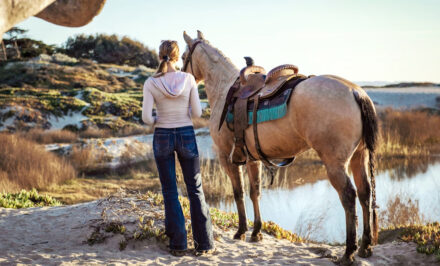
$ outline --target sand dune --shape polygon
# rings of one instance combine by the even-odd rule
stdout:
[[[232,239],[233,231],[224,231],[215,227],[216,243],[216,254],[210,256],[196,257],[191,254],[181,257],[173,257],[168,253],[164,244],[155,240],[146,240],[129,242],[125,250],[119,251],[119,243],[123,237],[119,234],[114,234],[102,243],[90,246],[85,241],[91,234],[96,226],[105,216],[110,219],[117,219],[129,228],[137,223],[136,213],[140,212],[157,220],[157,225],[162,227],[161,220],[157,218],[162,215],[160,209],[156,209],[146,202],[130,198],[120,198],[116,200],[100,200],[86,203],[67,206],[20,209],[10,209],[0,208],[0,265],[17,264],[16,263],[46,265],[94,264],[119,265],[123,264],[160,265],[238,265],[244,264],[307,265],[333,265],[331,258],[342,254],[345,247],[320,244],[291,243],[286,240],[279,240],[265,233],[263,242],[253,243],[246,241],[236,241]],[[357,265],[435,265],[435,256],[427,256],[416,252],[415,243],[394,242],[376,246],[372,257],[368,259],[357,258]]]

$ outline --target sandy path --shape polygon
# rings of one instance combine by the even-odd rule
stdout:
[[[212,265],[270,264],[281,265],[334,265],[328,257],[341,255],[343,251],[343,246],[291,243],[285,240],[280,240],[265,234],[263,242],[255,243],[232,240],[233,232],[216,229],[216,234],[220,236],[216,243],[217,255],[202,257],[196,257],[190,254],[182,257],[174,257],[169,254],[162,245],[153,240],[138,241],[134,244],[129,244],[125,250],[119,251],[119,242],[122,236],[118,234],[102,243],[90,246],[84,242],[93,230],[90,225],[100,218],[104,207],[97,201],[69,206],[20,209],[8,209],[0,208],[0,265],[19,264],[62,265],[77,264],[90,265],[94,264],[121,265],[141,264],[146,265]],[[415,244],[409,243],[394,242],[376,246],[372,257],[368,259],[357,258],[357,265],[436,265],[433,256],[429,257],[416,252]]]

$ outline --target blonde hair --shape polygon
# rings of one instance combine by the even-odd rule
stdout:
[[[154,76],[155,77],[159,77],[163,75],[167,72],[168,68],[167,62],[177,62],[179,57],[179,48],[177,42],[172,40],[164,40],[159,47],[159,55],[160,63],[158,68]]]

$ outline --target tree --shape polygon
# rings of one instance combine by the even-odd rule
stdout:
[[[8,31],[6,32],[7,38],[4,38],[2,42],[2,54],[5,60],[15,58],[19,59],[22,58],[28,58],[35,57],[41,54],[53,54],[56,49],[55,45],[48,45],[41,41],[31,39],[26,37],[25,34],[28,30],[22,29],[17,27],[13,27]]]
[[[134,66],[143,65],[154,68],[158,66],[159,62],[158,57],[155,51],[150,49],[140,42],[131,39],[127,37],[120,38],[116,35],[96,34],[98,35],[87,35],[81,34],[73,37],[69,37],[64,46],[65,51],[67,55],[78,58],[86,58],[95,60],[101,63],[111,63],[120,65],[125,64]]]
[[[16,27],[12,27],[12,28],[5,33],[5,34],[9,36],[10,37],[6,40],[5,41],[6,45],[6,49],[4,49],[5,53],[8,46],[8,42],[12,44],[16,54],[16,58],[20,58],[21,56],[20,50],[17,43],[17,38],[18,40],[20,36],[24,36],[24,35],[28,30],[23,29]]]

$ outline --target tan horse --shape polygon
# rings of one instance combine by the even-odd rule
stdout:
[[[364,228],[361,245],[358,255],[364,257],[372,256],[372,246],[377,238],[377,218],[374,206],[374,150],[376,145],[378,132],[376,112],[372,101],[360,87],[340,77],[325,75],[310,78],[299,84],[295,89],[288,106],[288,112],[283,118],[258,124],[258,132],[262,149],[269,158],[288,158],[313,148],[322,160],[326,168],[329,180],[338,193],[345,211],[346,221],[346,252],[339,262],[346,265],[353,262],[357,244],[356,238],[357,220],[355,200],[358,194],[362,208]],[[192,39],[184,31],[184,38],[188,47],[182,58],[187,62],[184,70],[192,73],[198,81],[204,81],[209,103],[212,109],[209,127],[212,138],[217,147],[217,152],[220,162],[230,177],[239,216],[239,227],[234,239],[244,239],[247,230],[242,173],[240,167],[231,163],[229,157],[233,144],[233,133],[225,126],[218,130],[219,122],[227,92],[239,75],[239,70],[217,49],[204,39],[203,34],[199,31],[197,39]],[[250,182],[250,196],[253,203],[255,220],[251,241],[261,241],[261,217],[259,207],[261,162],[248,160],[246,166]],[[257,158],[252,128],[250,126],[245,133],[245,139],[252,157]],[[347,169],[350,165],[358,192],[357,193],[348,176]],[[369,168],[371,180],[367,177]]]

